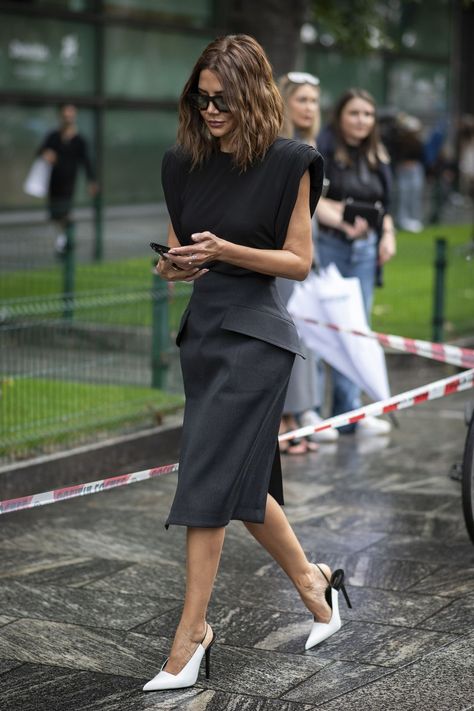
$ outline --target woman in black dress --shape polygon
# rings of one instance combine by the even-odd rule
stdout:
[[[321,191],[324,163],[314,147],[278,137],[282,116],[282,102],[272,78],[271,68],[261,46],[248,35],[222,37],[209,45],[198,60],[180,98],[178,144],[164,155],[162,181],[171,222],[168,237],[169,253],[158,262],[158,275],[169,281],[194,281],[194,290],[177,334],[186,398],[177,490],[166,525],[175,524],[187,526],[187,582],[184,606],[170,654],[159,673],[143,687],[146,691],[185,687],[195,684],[204,654],[209,674],[209,654],[214,635],[205,617],[223,545],[225,528],[231,519],[241,519],[251,534],[266,548],[290,578],[315,620],[306,647],[313,646],[341,627],[336,597],[342,585],[343,572],[332,574],[328,566],[310,564],[282,510],[283,497],[277,437],[287,385],[295,356],[301,352],[296,329],[275,288],[275,276],[303,280],[310,270],[312,257],[311,218]]]

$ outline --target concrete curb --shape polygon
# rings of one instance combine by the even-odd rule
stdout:
[[[178,458],[181,429],[181,421],[177,417],[175,422],[162,426],[53,454],[5,466],[0,469],[0,499],[13,498],[38,493],[56,488],[92,481],[110,476],[144,470],[152,467],[176,462]]]

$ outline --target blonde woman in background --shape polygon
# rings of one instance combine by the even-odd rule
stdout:
[[[278,85],[284,104],[284,118],[280,136],[287,138],[293,138],[316,148],[316,140],[320,127],[320,112],[319,103],[320,97],[319,78],[305,72],[290,72],[279,79]],[[297,428],[299,424],[316,426],[322,420],[315,410],[322,405],[322,397],[320,392],[315,354],[303,346],[306,360],[297,359],[294,364],[289,384],[280,431],[285,432]],[[310,438],[293,439],[281,444],[281,451],[290,454],[301,454],[317,449],[317,442],[332,442],[338,438],[338,430],[327,430],[310,436]],[[285,304],[289,302],[295,282],[287,279],[277,279],[278,291]],[[316,237],[317,225],[313,219],[313,244],[316,255]]]

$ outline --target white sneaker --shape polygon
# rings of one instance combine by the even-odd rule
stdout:
[[[332,429],[323,430],[310,435],[308,438],[312,441],[318,443],[331,443],[336,441],[340,435],[337,429],[331,428]],[[303,412],[299,418],[301,426],[311,426],[315,427],[321,424],[324,420],[314,410],[308,410]]]
[[[392,428],[390,422],[372,416],[368,416],[358,422],[356,430],[359,434],[366,436],[373,436],[386,435],[391,432]]]
[[[400,229],[413,233],[420,233],[423,229],[423,224],[420,220],[407,218],[400,223]]]

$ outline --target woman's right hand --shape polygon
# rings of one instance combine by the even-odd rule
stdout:
[[[191,282],[202,276],[210,270],[197,268],[183,269],[175,266],[169,258],[165,256],[162,256],[155,268],[156,273],[163,279],[170,282],[175,282],[180,281]]]
[[[57,161],[57,154],[54,150],[47,148],[42,152],[41,157],[45,160],[52,165],[55,165]]]
[[[343,220],[344,209],[345,205],[343,201],[338,201],[327,198],[321,198],[318,204],[316,212],[321,225],[343,231],[346,235],[348,239],[357,239],[366,237],[368,232],[369,226],[366,220],[357,215],[353,225]]]
[[[369,226],[367,220],[357,215],[353,224],[342,221],[340,229],[345,233],[348,239],[358,239],[367,237]]]

